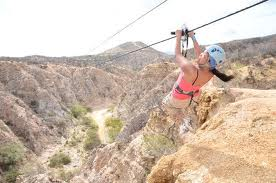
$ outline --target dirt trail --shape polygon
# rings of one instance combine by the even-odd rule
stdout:
[[[60,141],[53,145],[53,144],[49,145],[46,149],[41,155],[37,157],[37,162],[44,167],[47,173],[49,173],[55,171],[55,169],[51,169],[48,165],[49,164],[49,160],[52,156],[58,152],[63,152],[68,155],[69,155],[71,159],[71,163],[67,165],[64,165],[64,169],[69,170],[73,170],[81,166],[83,162],[82,161],[82,157],[86,157],[86,151],[83,150],[82,143],[78,144],[74,146],[69,146],[71,145],[67,144],[68,140],[76,134],[80,135],[79,136],[78,138],[85,138],[85,132],[83,132],[83,127],[81,126],[77,126],[73,128],[71,128],[69,134],[70,134],[68,139],[62,138]],[[108,144],[109,142],[109,138],[107,132],[107,130],[104,124],[106,118],[112,116],[112,112],[111,112],[107,109],[102,109],[94,111],[93,113],[88,113],[87,116],[91,117],[95,120],[99,127],[98,131],[99,137],[101,141],[102,144]]]
[[[80,167],[82,162],[81,161],[82,151],[80,151],[81,146],[72,146],[66,145],[66,143],[69,138],[68,139],[62,138],[60,142],[58,142],[54,145],[49,145],[43,153],[39,156],[37,161],[39,162],[48,169],[49,159],[55,154],[59,152],[62,152],[70,156],[71,162],[70,164],[63,166],[67,169],[72,169],[75,167]],[[74,128],[69,131],[71,137],[74,131],[78,131],[78,133],[81,133],[81,129],[79,128]]]
[[[101,141],[102,144],[107,144],[109,142],[108,133],[107,135],[107,130],[104,123],[106,118],[112,116],[112,112],[111,112],[107,109],[100,109],[102,110],[93,111],[92,113],[88,113],[88,115],[94,119],[98,125],[99,127],[99,132],[98,130],[99,137]]]

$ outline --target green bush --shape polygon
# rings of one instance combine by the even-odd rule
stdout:
[[[5,171],[7,171],[11,169],[14,166],[20,161],[22,160],[24,153],[23,147],[21,145],[14,143],[10,143],[12,144],[5,144],[0,146],[0,168]]]
[[[105,126],[106,126],[108,130],[108,134],[111,142],[114,142],[116,138],[120,132],[123,126],[123,124],[121,120],[116,118],[107,118],[105,121]]]
[[[76,105],[73,105],[71,109],[71,114],[74,116],[72,117],[79,118],[87,114],[88,111],[89,113],[89,109],[86,107],[79,104],[74,104]]]
[[[97,133],[97,131],[98,127],[96,128],[89,128],[86,133],[86,137],[84,141],[84,149],[86,150],[90,150],[96,147],[101,144],[101,142]]]
[[[92,112],[92,111],[91,107],[85,106],[85,107],[87,111],[88,112]]]
[[[143,136],[143,145],[142,145],[144,150],[151,155],[156,156],[160,156],[165,154],[169,154],[175,151],[176,150],[176,146],[174,145],[173,141],[165,136],[158,134],[152,134],[150,135],[148,134]]]
[[[69,182],[74,176],[77,172],[76,171],[72,171],[68,170],[70,171],[65,171],[64,169],[60,169],[58,173],[58,178],[59,178],[64,181],[67,182]]]
[[[54,167],[60,167],[67,164],[71,163],[71,160],[69,156],[63,153],[59,153],[55,154],[55,155],[51,157],[49,166],[53,168]]]
[[[4,179],[6,182],[7,183],[15,183],[16,181],[17,176],[21,175],[20,174],[17,169],[12,169],[14,170],[10,170],[4,173]]]
[[[18,169],[17,171],[17,166],[20,161],[22,161],[24,154],[24,150],[22,145],[14,143],[9,143],[11,144],[2,144],[0,147],[0,169],[4,171],[3,173],[3,177],[6,183],[13,183],[15,182],[17,177],[19,174]]]
[[[82,143],[81,137],[77,135],[80,135],[75,132],[73,134],[67,142],[66,140],[66,144],[67,144],[71,147],[73,147],[80,143],[81,141]]]
[[[85,116],[82,119],[83,126],[84,125],[88,127],[88,130],[86,132],[86,137],[84,141],[84,149],[86,150],[90,150],[94,148],[100,144],[101,144],[98,134],[97,135],[98,130],[98,126],[96,122],[93,118]]]
[[[90,117],[84,116],[86,117],[82,117],[82,124],[89,127],[93,129],[96,129],[97,131],[98,127],[98,126],[95,120],[91,117]]]

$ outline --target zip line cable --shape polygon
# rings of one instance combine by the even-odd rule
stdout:
[[[149,45],[138,49],[134,50],[118,56],[119,57],[116,57],[107,61],[108,62],[112,61],[119,58],[127,55],[141,50],[152,46],[163,42],[167,41],[176,37],[177,36],[174,36],[163,40]]]
[[[264,0],[262,1],[261,1],[252,5],[242,9],[230,14],[223,17],[215,20],[211,22],[210,22],[198,27],[191,30],[188,32],[196,30],[211,24],[226,18],[241,12],[251,8],[258,5],[263,3],[267,1],[270,1],[268,0]]]
[[[199,29],[206,26],[214,23],[221,20],[236,14],[246,10],[263,3],[267,1],[270,1],[268,0],[263,0],[259,2],[247,7],[230,14],[229,14],[225,16],[210,22],[200,26],[188,31],[189,32]],[[155,43],[149,45],[132,51],[126,53],[118,56],[114,58],[107,61],[108,62],[112,61],[119,58],[127,55],[141,50],[152,46],[169,40],[174,38],[177,36],[173,36],[173,37],[168,38]],[[173,32],[172,33],[173,35]]]
[[[149,11],[139,17],[124,27],[118,31],[114,34],[110,36],[99,44],[99,45],[92,49],[92,52],[108,41],[121,32],[125,29],[127,28],[136,22],[140,19],[154,10],[163,4],[167,1],[169,0],[165,0],[153,8]]]

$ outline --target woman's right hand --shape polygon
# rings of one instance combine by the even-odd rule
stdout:
[[[194,32],[193,31],[189,31],[191,32],[188,32],[189,37],[190,37],[194,36]]]

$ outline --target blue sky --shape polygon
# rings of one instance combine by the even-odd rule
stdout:
[[[128,41],[140,41],[149,44],[171,37],[170,32],[180,27],[185,22],[191,29],[260,1],[258,0],[195,0],[191,1],[181,0],[169,0],[164,4],[116,36],[93,52],[92,49],[108,37],[164,0],[100,0],[4,0],[0,0],[0,20],[1,24],[0,33],[0,56],[21,56],[34,55],[57,56],[71,56],[93,54],[99,53],[103,51]],[[270,1],[246,11],[196,31],[196,36],[200,44],[209,44],[239,39],[269,35],[276,33],[276,0],[270,0]],[[175,39],[158,45],[153,48],[165,52],[173,52]]]

